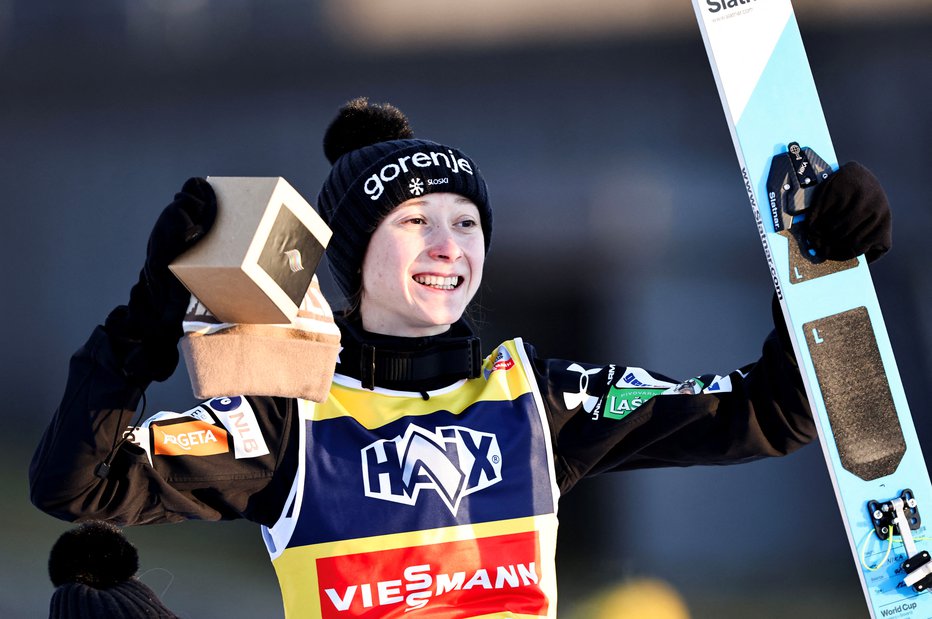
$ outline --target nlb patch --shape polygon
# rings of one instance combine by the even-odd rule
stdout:
[[[216,398],[207,403],[233,439],[234,457],[238,459],[257,457],[270,453],[260,428],[257,417],[250,404],[241,396]]]

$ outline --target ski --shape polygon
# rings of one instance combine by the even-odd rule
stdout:
[[[838,165],[790,0],[692,0],[719,91],[746,188],[819,431],[819,437],[871,618],[932,619],[932,597],[925,590],[932,585],[931,547],[921,515],[932,513],[932,488],[865,258],[842,262],[822,261],[807,248],[804,231],[806,211],[813,188]]]

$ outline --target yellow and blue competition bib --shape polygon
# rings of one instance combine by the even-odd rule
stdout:
[[[553,470],[550,437],[539,392],[519,341],[504,342],[485,362],[482,376],[430,393],[428,400],[416,393],[362,389],[357,381],[337,375],[326,403],[303,402],[305,456],[286,512],[276,525],[264,533],[282,589],[287,618],[326,618],[553,617],[557,608],[554,566],[557,491]]]

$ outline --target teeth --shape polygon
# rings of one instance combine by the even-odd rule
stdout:
[[[461,278],[457,276],[418,275],[415,275],[413,279],[420,284],[439,289],[446,290],[453,290],[459,285]]]

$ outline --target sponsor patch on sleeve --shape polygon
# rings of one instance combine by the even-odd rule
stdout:
[[[127,429],[132,431],[132,442],[145,450],[150,464],[153,455],[211,455],[228,451],[226,434],[222,429],[210,430],[210,426],[215,426],[216,422],[210,412],[200,405],[190,410],[180,413],[169,411],[160,411],[147,418],[141,426]],[[185,427],[168,431],[169,425],[196,422],[200,424],[197,429],[202,429],[210,431],[210,438],[199,435],[190,436],[184,435]],[[202,447],[197,443],[202,437],[207,442]],[[161,428],[157,433],[156,428]]]
[[[223,429],[213,424],[200,420],[193,421],[150,426],[154,455],[173,456],[208,456],[229,452],[227,434]]]
[[[611,419],[618,420],[622,420],[648,400],[664,391],[664,389],[631,387],[621,388],[615,387],[611,387],[605,401],[603,412],[603,417]]]
[[[691,378],[678,384],[664,392],[665,394],[684,395],[696,395],[702,392],[704,385],[703,381],[702,381],[697,378]]]
[[[619,378],[610,387],[602,404],[602,416],[609,419],[618,420],[624,419],[647,401],[673,387],[674,383],[659,379],[643,369],[634,367],[627,367],[622,369]]]
[[[602,416],[609,419],[618,420],[624,419],[650,399],[659,395],[694,395],[700,393],[704,387],[704,383],[695,377],[677,384],[659,378],[640,368],[626,367],[621,373],[621,377],[610,387],[601,404]],[[724,382],[718,387],[724,388]]]
[[[259,457],[270,453],[263,435],[255,413],[247,400],[240,396],[216,398],[206,403],[227,430],[233,442],[234,454],[236,459]]]
[[[732,392],[732,384],[730,375],[727,376],[716,376],[709,385],[709,386],[704,389],[704,393],[715,393]]]

